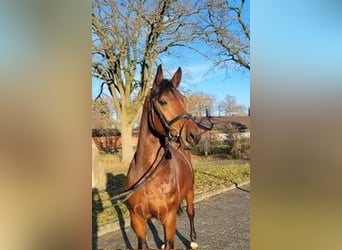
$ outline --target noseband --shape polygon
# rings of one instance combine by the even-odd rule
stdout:
[[[150,111],[151,109],[150,116],[150,125],[152,129],[155,133],[158,133],[159,137],[161,134],[157,132],[155,126],[154,117],[154,113],[157,115],[164,129],[166,135],[161,135],[169,139],[176,141],[180,139],[180,135],[183,129],[185,122],[183,124],[180,130],[175,135],[171,126],[178,121],[182,119],[187,119],[185,120],[193,119],[191,114],[187,113],[180,114],[169,121],[168,121],[164,115],[160,110],[156,104],[156,95],[155,95],[150,98]]]

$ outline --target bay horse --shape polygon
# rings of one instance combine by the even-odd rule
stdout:
[[[130,214],[131,225],[138,239],[138,249],[149,249],[147,242],[147,220],[153,217],[160,221],[164,230],[164,249],[173,249],[176,227],[177,212],[182,202],[185,198],[187,206],[186,210],[190,221],[190,228],[191,248],[197,248],[194,222],[194,173],[188,150],[198,143],[204,130],[197,125],[191,115],[186,112],[186,98],[177,90],[181,80],[181,67],[176,71],[171,80],[164,79],[161,65],[159,64],[152,88],[147,95],[143,106],[137,150],[130,164],[125,185],[126,190],[132,188],[140,181],[145,178],[144,183],[128,198],[127,203]]]

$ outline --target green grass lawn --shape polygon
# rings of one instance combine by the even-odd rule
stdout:
[[[195,193],[200,193],[214,190],[220,187],[224,186],[228,186],[232,184],[241,183],[249,180],[250,176],[250,167],[247,165],[233,165],[235,166],[224,165],[224,161],[220,161],[216,165],[215,162],[200,164],[194,166],[195,176]]]
[[[247,181],[250,179],[250,168],[248,164],[240,165],[233,165],[231,160],[213,160],[209,161],[201,160],[197,160],[193,162],[195,177],[195,194],[197,194],[217,189],[217,188]],[[115,196],[123,191],[123,184],[127,170],[119,166],[115,171],[112,171],[108,165],[112,160],[109,155],[104,155],[100,161],[111,174],[106,175],[110,177],[107,181],[107,190],[93,196],[93,216],[97,217],[94,218],[98,225],[102,225],[116,221],[129,215],[127,208],[124,204],[120,204],[117,206],[113,206],[109,198]]]

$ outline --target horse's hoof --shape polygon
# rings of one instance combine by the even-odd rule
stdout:
[[[190,245],[191,249],[197,249],[198,248],[198,244],[194,242],[191,242]]]
[[[165,245],[164,243],[161,247],[161,249],[165,249]]]

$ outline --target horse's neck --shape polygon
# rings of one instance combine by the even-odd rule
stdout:
[[[148,123],[148,116],[147,112],[144,111],[141,119],[139,137],[137,148],[136,157],[136,165],[137,163],[140,168],[149,168],[151,164],[155,161],[158,154],[160,150],[160,143],[159,138],[155,137],[150,130]]]

